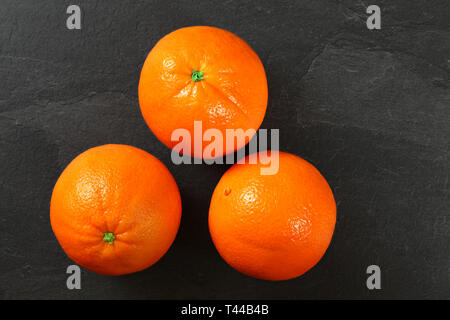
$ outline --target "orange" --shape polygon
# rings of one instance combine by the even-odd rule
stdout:
[[[219,253],[226,262],[238,271],[252,277],[269,280],[286,280],[302,275],[316,264],[324,254],[332,238],[336,219],[336,204],[331,190],[325,179],[314,166],[297,156],[279,151],[279,171],[273,175],[261,175],[260,170],[263,166],[259,160],[257,164],[249,164],[246,157],[246,164],[235,164],[223,175],[215,189],[211,201],[209,215],[209,226],[212,239]]]
[[[267,81],[263,65],[257,55],[246,42],[234,34],[218,28],[205,26],[196,26],[179,29],[163,37],[154,47],[148,55],[142,69],[139,84],[139,102],[143,117],[156,137],[172,149],[179,141],[172,141],[172,133],[177,129],[186,129],[194,138],[194,121],[201,121],[203,132],[209,129],[218,129],[225,138],[225,129],[258,130],[263,120],[266,111],[268,96]],[[209,158],[215,158],[234,151],[246,145],[253,134],[229,147],[224,146]],[[194,152],[193,148],[183,149],[183,154],[203,158],[204,143],[202,149]]]
[[[123,145],[102,145],[88,150],[76,157],[61,174],[54,188],[51,200],[50,215],[53,231],[61,246],[68,256],[79,265],[98,273],[108,275],[120,275],[140,271],[154,264],[164,255],[171,245],[177,233],[181,216],[181,198],[175,181],[167,168],[158,159],[144,151],[134,147]]]

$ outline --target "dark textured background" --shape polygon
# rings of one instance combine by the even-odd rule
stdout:
[[[450,160],[450,6],[448,0],[436,1],[299,1],[122,1],[0,0],[0,254],[0,298],[283,298],[292,299],[315,298],[450,298],[450,195],[449,190]],[[157,40],[174,29],[191,25],[212,25],[230,30],[247,41],[259,55],[267,71],[269,86],[269,104],[263,128],[281,128],[281,150],[300,155],[317,166],[332,186],[338,205],[338,220],[332,244],[321,262],[301,278],[283,282],[267,282],[246,277],[233,270],[218,255],[210,239],[207,224],[209,201],[214,188],[227,166],[188,165],[176,166],[171,163],[169,151],[150,132],[140,114],[137,95],[139,73],[146,56]],[[66,267],[71,263],[57,243],[49,224],[49,202],[53,186],[65,166],[77,155],[88,148],[107,143],[129,144],[151,152],[166,164],[177,180],[183,199],[183,216],[178,236],[169,252],[154,266],[140,273],[119,277],[107,277],[82,270],[82,290],[66,290]],[[73,3],[80,5],[83,13],[82,31],[66,30],[66,7]],[[369,4],[378,4],[382,11],[382,30],[367,31],[365,10]],[[369,291],[366,287],[366,266],[379,264],[382,271],[382,290]]]

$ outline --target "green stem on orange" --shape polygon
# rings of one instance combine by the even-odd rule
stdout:
[[[111,232],[105,232],[103,236],[103,239],[101,239],[105,242],[107,242],[111,244],[114,242],[115,238],[114,234]]]
[[[203,71],[195,70],[192,71],[191,80],[195,82],[196,82],[200,81],[204,79]]]

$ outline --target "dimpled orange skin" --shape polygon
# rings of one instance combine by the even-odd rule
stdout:
[[[177,185],[169,171],[160,160],[144,151],[134,147],[123,145],[102,145],[88,150],[76,157],[61,174],[54,188],[51,201],[50,214],[52,229],[61,246],[68,256],[78,264],[92,271],[107,275],[119,275],[140,271],[154,264],[166,253],[176,236],[181,217],[181,199]],[[105,233],[112,233],[115,238],[110,242],[103,240]]]
[[[142,68],[139,85],[139,104],[145,120],[152,131],[166,146],[173,148],[178,142],[171,139],[172,131],[180,128],[187,129],[194,139],[194,121],[202,121],[203,132],[211,128],[220,130],[225,138],[225,129],[258,129],[262,122],[267,108],[268,92],[267,81],[263,65],[255,52],[239,37],[227,31],[218,28],[205,26],[196,26],[179,29],[163,37],[154,47],[149,54]],[[183,154],[192,155],[198,158],[213,158],[235,151],[249,142],[247,137],[244,143],[236,143],[237,146],[227,148],[225,142],[223,150],[219,150],[213,157],[203,157],[203,149],[198,152],[191,149],[183,150]],[[192,81],[193,71],[202,71],[203,80]],[[204,143],[203,148],[209,143]]]
[[[224,260],[235,269],[251,277],[268,280],[285,280],[297,277],[305,273],[321,259],[330,243],[334,230],[336,219],[336,206],[332,192],[326,181],[316,168],[306,161],[292,154],[279,152],[279,172],[274,175],[260,175],[261,163],[248,165],[248,156],[245,164],[235,164],[223,175],[215,189],[211,201],[209,215],[209,226],[212,239],[218,251]]]

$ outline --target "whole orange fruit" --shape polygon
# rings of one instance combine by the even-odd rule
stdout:
[[[209,215],[209,226],[212,239],[218,251],[224,260],[235,269],[247,275],[257,278],[269,280],[284,280],[298,277],[310,269],[321,259],[330,243],[334,230],[336,218],[336,204],[331,190],[325,179],[314,166],[297,156],[279,151],[279,171],[273,175],[261,175],[261,155],[255,154],[250,157],[258,156],[258,164],[249,164],[246,157],[246,164],[235,164],[223,175],[215,189],[211,201]]]
[[[176,236],[181,217],[181,198],[175,181],[167,168],[158,159],[146,152],[134,147],[123,145],[102,145],[88,150],[76,157],[61,174],[54,188],[51,200],[50,215],[53,231],[61,246],[68,256],[79,265],[98,273],[108,275],[120,275],[140,271],[154,264],[166,253]]]
[[[194,139],[194,121],[201,121],[203,131],[210,129],[219,129],[225,138],[225,129],[258,129],[263,120],[266,111],[268,96],[267,81],[263,65],[257,55],[246,42],[234,34],[218,28],[205,26],[193,26],[179,29],[163,37],[154,47],[148,55],[142,69],[139,84],[139,104],[146,122],[156,137],[172,149],[178,142],[170,139],[175,129],[186,129]],[[202,150],[186,149],[181,153],[199,158],[215,158],[234,151],[244,146],[251,139],[252,134],[241,141],[233,142],[228,148],[224,140],[224,146],[212,156],[203,157],[204,144]]]

